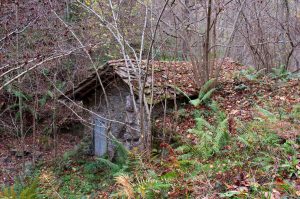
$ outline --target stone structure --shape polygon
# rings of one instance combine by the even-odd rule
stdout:
[[[137,148],[142,149],[145,143],[140,129],[141,122],[144,122],[144,131],[149,131],[149,126],[146,120],[146,115],[144,121],[140,121],[140,113],[147,110],[140,110],[140,103],[138,99],[139,89],[139,74],[142,74],[140,80],[144,78],[145,72],[145,62],[139,63],[139,69],[137,63],[132,60],[116,60],[108,62],[99,68],[97,72],[92,72],[90,76],[73,88],[65,93],[65,96],[76,101],[82,101],[84,106],[95,113],[91,115],[91,119],[94,125],[93,131],[94,149],[94,155],[101,156],[107,153],[112,157],[113,155],[113,145],[111,141],[112,137],[117,139],[125,145],[127,149]],[[156,114],[163,111],[161,104],[166,100],[175,101],[177,97],[182,96],[173,88],[178,88],[190,95],[197,95],[195,84],[191,81],[192,75],[192,68],[189,63],[181,62],[151,62],[148,78],[146,80],[144,92],[146,101],[148,105],[150,104],[154,106],[153,112]],[[99,78],[101,79],[102,85],[100,85]],[[103,91],[104,87],[105,93]]]

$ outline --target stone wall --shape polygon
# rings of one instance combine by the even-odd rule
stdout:
[[[108,100],[108,105],[106,102],[104,94],[100,86],[99,86],[91,93],[84,98],[83,102],[85,107],[93,111],[102,117],[92,116],[91,120],[96,126],[93,131],[94,139],[94,143],[95,155],[100,156],[107,153],[111,158],[114,156],[114,147],[112,143],[112,137],[116,138],[123,143],[126,148],[131,149],[135,147],[141,148],[142,142],[141,134],[139,131],[140,127],[139,122],[139,110],[135,111],[134,108],[132,95],[131,97],[130,93],[129,86],[125,83],[120,78],[116,77],[113,81],[109,82],[105,87],[106,92]],[[103,118],[106,118],[114,121],[109,121]],[[105,147],[102,145],[106,145]]]

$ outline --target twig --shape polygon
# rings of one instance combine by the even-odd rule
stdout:
[[[5,87],[13,82],[19,78],[23,76],[27,73],[35,69],[43,64],[52,60],[60,58],[71,54],[77,50],[87,47],[85,46],[83,47],[81,47],[73,49],[65,53],[58,55],[50,57],[47,58],[38,63],[22,72],[8,81],[9,82],[4,83],[0,88],[0,91]]]

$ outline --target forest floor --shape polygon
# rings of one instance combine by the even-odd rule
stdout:
[[[25,148],[22,148],[22,141],[20,138],[18,139],[14,136],[2,136],[0,142],[0,180],[0,184],[12,185],[18,177],[18,176],[22,175],[22,171],[28,171],[34,167],[33,162],[45,162],[50,161],[59,157],[63,155],[66,151],[73,150],[76,145],[80,143],[80,137],[76,135],[70,134],[61,134],[58,138],[57,142],[58,144],[55,148],[53,147],[54,141],[50,136],[40,135],[35,139],[32,135],[27,136],[24,140]],[[35,159],[35,161],[32,160]]]
[[[85,145],[83,144],[75,150],[66,151],[74,146],[70,143],[60,150],[60,155],[64,152],[63,156],[50,162],[44,163],[34,170],[33,175],[28,182],[38,181],[37,195],[42,198],[267,198],[273,199],[282,198],[300,198],[300,86],[299,75],[290,73],[284,70],[277,70],[268,76],[263,75],[250,68],[243,67],[235,63],[228,63],[224,68],[220,83],[211,95],[205,95],[210,91],[206,88],[203,95],[199,96],[200,104],[186,103],[180,104],[179,109],[168,113],[164,117],[158,118],[154,121],[154,148],[150,155],[128,152],[121,147],[118,148],[116,159],[112,162],[107,159],[88,156],[84,153]],[[62,145],[66,144],[69,138],[62,138]],[[79,141],[74,137],[74,144]]]

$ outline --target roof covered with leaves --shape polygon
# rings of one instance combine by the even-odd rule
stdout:
[[[95,70],[85,79],[73,88],[69,90],[65,93],[67,97],[77,100],[81,100],[92,92],[96,88],[100,87],[99,77],[105,88],[106,83],[117,77],[121,78],[127,85],[132,86],[134,92],[138,95],[141,85],[145,85],[144,91],[148,104],[155,104],[165,99],[174,99],[180,97],[184,93],[189,96],[197,96],[199,90],[195,82],[194,77],[193,67],[190,62],[176,61],[151,61],[147,70],[146,61],[137,62],[134,60],[115,60],[109,61],[97,69],[97,73]],[[231,65],[235,65],[234,70],[240,66],[230,60],[226,60],[221,69],[227,71],[226,74],[231,72],[225,67],[227,63],[231,62]]]
[[[138,95],[141,85],[145,85],[144,92],[148,103],[156,103],[165,99],[170,99],[175,98],[179,94],[178,89],[190,96],[193,95],[197,95],[197,87],[193,78],[193,74],[192,65],[188,62],[179,62],[173,61],[169,62],[155,61],[150,62],[149,66],[147,71],[146,67],[146,61],[142,61],[141,63],[131,60],[113,60],[106,63],[93,72],[88,77],[73,88],[69,90],[65,93],[69,98],[77,100],[82,100],[85,96],[90,94],[94,89],[100,86],[99,81],[99,77],[104,86],[108,82],[117,77],[121,78],[128,86],[132,86],[134,92]],[[146,75],[146,71],[149,73]]]

